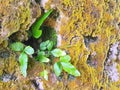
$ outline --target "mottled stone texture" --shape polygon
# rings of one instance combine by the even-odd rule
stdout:
[[[40,7],[36,4],[34,3],[36,2],[30,2],[30,0],[0,0],[0,43],[5,40],[12,34],[19,31],[19,34],[21,35],[17,36],[19,38],[20,37],[24,39],[22,40],[26,40],[27,38],[25,31],[29,29],[30,25],[34,22],[34,18],[35,20],[39,15],[40,17],[40,9],[39,9]]]
[[[49,70],[49,81],[45,81],[45,80],[38,77],[41,70],[41,67],[38,62],[30,61],[31,65],[28,69],[28,76],[26,79],[21,76],[19,72],[19,67],[17,62],[12,62],[19,57],[6,49],[1,50],[0,55],[0,67],[0,75],[2,82],[0,82],[0,90],[35,90],[40,90],[44,88],[44,90],[120,90],[120,41],[119,43],[120,35],[120,0],[47,0],[45,8],[55,7],[59,13],[59,16],[57,20],[49,19],[47,23],[49,25],[54,26],[58,35],[58,46],[66,51],[72,58],[71,63],[81,72],[81,76],[79,77],[68,76],[65,72],[58,79],[53,72],[52,66],[48,65],[44,66]],[[34,6],[35,3],[31,5],[29,0],[0,0],[0,42],[7,39],[13,33],[18,31],[23,33],[31,24],[32,16],[34,16],[31,11],[36,11],[40,10],[35,8],[31,10]],[[8,67],[3,72],[3,67]],[[8,57],[3,57],[4,55]],[[11,55],[13,55],[11,60]],[[9,63],[9,66],[6,64]],[[7,79],[4,78],[7,77]]]
[[[32,88],[32,85],[29,78],[28,80],[26,77],[25,81],[21,74],[19,67],[18,58],[19,53],[14,53],[6,46],[8,46],[8,42],[10,38],[8,38],[12,35],[13,36],[11,37],[15,39],[13,40],[19,41],[23,41],[28,39],[28,37],[26,31],[29,30],[29,29],[31,25],[36,19],[37,18],[41,15],[41,11],[39,3],[38,5],[34,0],[0,0],[0,90],[34,90],[34,88]],[[11,34],[15,34],[13,35]]]
[[[59,21],[60,21],[57,26],[58,40],[59,41],[61,42],[60,47],[60,48],[64,49],[69,53],[72,58],[71,62],[76,66],[81,73],[81,76],[76,78],[76,79],[71,81],[67,80],[65,82],[63,78],[63,84],[59,84],[62,88],[62,85],[67,87],[59,90],[103,90],[119,90],[120,88],[120,74],[119,53],[119,49],[120,29],[120,1],[118,0],[58,0],[60,1],[53,0],[52,5],[53,6],[57,7],[58,11],[60,12]],[[114,49],[113,47],[117,42],[117,45]]]

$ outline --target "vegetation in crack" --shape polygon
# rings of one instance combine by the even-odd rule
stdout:
[[[65,51],[58,48],[53,49],[53,41],[47,40],[47,41],[40,43],[40,47],[37,54],[36,60],[40,61],[42,63],[49,63],[51,61],[50,58],[51,57],[53,57],[59,59],[59,60],[54,63],[53,66],[53,70],[58,78],[59,75],[60,76],[63,70],[67,72],[67,73],[72,75],[75,76],[80,76],[80,72],[70,63],[71,57],[68,55],[67,55]],[[47,81],[47,75],[46,71],[47,73],[46,69],[45,72],[43,70],[42,74],[39,75],[43,76]]]
[[[32,33],[33,37],[37,39],[38,38],[42,35],[42,30],[40,30],[40,28],[43,23],[46,19],[51,13],[53,10],[51,10],[53,9],[49,10],[41,17],[32,25]]]
[[[44,78],[46,80],[48,80],[48,73],[49,73],[47,69],[47,68],[44,67],[46,63],[47,64],[48,63],[52,65],[52,69],[57,77],[59,77],[63,71],[64,71],[69,74],[75,76],[80,76],[80,72],[75,68],[75,66],[70,63],[71,58],[65,51],[60,49],[61,48],[55,48],[56,45],[55,40],[49,38],[49,40],[47,37],[47,40],[42,40],[44,41],[40,42],[39,47],[36,51],[36,49],[31,47],[30,45],[26,46],[23,43],[19,42],[15,42],[10,45],[11,50],[18,52],[20,52],[19,60],[21,73],[22,73],[25,78],[27,75],[28,59],[29,56],[32,56],[32,54],[37,54],[33,57],[30,57],[35,59],[35,60],[40,62],[41,64],[42,62],[43,67],[43,71],[41,73],[40,71],[40,76]],[[41,35],[42,35],[42,30],[38,30],[43,26],[41,26],[45,20],[50,14],[53,10],[51,10],[53,9],[49,10],[32,25],[32,32],[31,32],[33,36],[36,40],[37,41],[39,40]],[[56,33],[52,33],[53,36],[51,36],[52,38],[57,36],[54,34]],[[49,27],[45,28],[48,29],[48,28]],[[35,43],[38,44],[38,42]],[[47,30],[46,31],[47,33]]]

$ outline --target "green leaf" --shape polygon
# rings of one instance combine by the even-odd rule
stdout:
[[[72,58],[68,55],[64,55],[66,56],[61,56],[60,58],[60,62],[69,62],[71,59]]]
[[[71,63],[67,62],[61,62],[61,64],[64,70],[69,74],[76,76],[80,76],[80,73]]]
[[[45,55],[45,51],[40,51],[39,49],[38,54],[38,56],[44,56]]]
[[[10,46],[10,48],[14,51],[22,51],[24,48],[24,44],[20,42],[14,42],[16,43],[12,43]]]
[[[47,49],[47,45],[49,42],[49,40],[46,41],[41,43],[40,46],[40,50],[46,50]]]
[[[25,64],[20,66],[21,73],[22,73],[25,78],[27,75],[27,63]]]
[[[52,50],[51,52],[54,57],[58,57],[66,55],[66,52],[61,50],[62,49],[57,49],[59,48]]]
[[[40,58],[39,56],[39,61],[45,63],[49,62],[50,61],[49,58],[45,57],[46,56],[41,56]]]
[[[45,56],[45,51],[41,51],[39,49],[37,55],[35,59],[38,60],[43,56]]]
[[[40,72],[40,76],[44,77],[45,80],[48,80],[48,74],[47,70],[43,70],[45,71]]]
[[[32,31],[34,38],[39,38],[41,36],[42,32],[43,31],[39,30],[41,26],[45,20],[50,14],[53,10],[48,10],[48,12],[47,12],[35,22],[32,26]]]
[[[42,42],[40,45],[40,50],[46,50],[47,47],[45,46],[45,42]]]
[[[45,20],[50,14],[53,10],[48,10],[48,12],[47,12],[35,22],[32,26],[32,31],[36,30],[40,30],[39,29]]]
[[[30,46],[27,46],[27,48],[26,46],[24,50],[26,54],[31,55],[34,53],[34,49]]]
[[[62,67],[60,63],[61,62],[56,62],[54,65],[54,71],[57,77],[58,76],[60,75],[62,71]]]
[[[28,61],[28,57],[26,53],[22,52],[19,57],[20,66],[21,65],[23,65],[27,63]]]
[[[50,41],[47,46],[47,48],[49,51],[52,50],[53,46],[53,41]]]
[[[28,57],[26,53],[22,52],[19,57],[20,67],[20,69],[24,77],[28,76],[27,75],[27,67],[28,61]]]
[[[42,34],[42,30],[37,29],[33,29],[35,30],[32,30],[32,34],[34,38],[38,39]]]

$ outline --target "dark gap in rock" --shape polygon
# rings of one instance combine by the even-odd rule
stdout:
[[[64,74],[63,76],[63,72],[60,76],[59,74],[59,77],[56,78],[60,81],[62,81]]]
[[[43,31],[42,37],[42,41],[50,40],[54,42],[54,46],[56,46],[57,42],[57,35],[55,29],[49,26],[44,26],[46,25],[42,26],[41,28]]]
[[[36,3],[40,3],[42,1],[40,0],[35,0]]]
[[[96,37],[88,36],[83,36],[84,38],[84,42],[86,47],[89,47],[89,44],[92,43],[96,42],[98,39],[97,35]]]
[[[118,26],[120,29],[120,23],[119,21]]]
[[[37,81],[36,80],[32,80],[33,85],[34,83],[35,88],[38,88],[39,84],[35,82]]]
[[[26,41],[22,42],[27,46],[32,46],[30,47],[34,48],[35,51],[39,49],[39,46],[38,39],[35,39],[32,37],[30,38]]]
[[[68,76],[68,80],[71,81],[75,79],[75,76],[74,76],[70,74]]]
[[[92,61],[91,60],[91,55],[89,55],[87,59],[87,64],[91,66]]]
[[[90,53],[87,59],[87,64],[92,67],[96,68],[97,66],[97,61],[93,60],[94,55],[93,57]]]
[[[40,78],[36,78],[32,80],[31,81],[35,88],[35,90],[44,90],[42,83]]]

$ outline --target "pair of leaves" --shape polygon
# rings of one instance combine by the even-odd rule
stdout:
[[[21,52],[25,52],[26,54],[31,55],[34,53],[34,49],[32,47],[29,46],[26,47],[24,46],[24,44],[20,42],[15,42],[15,43],[13,43],[10,45],[10,47],[13,51],[21,51]],[[24,48],[25,47],[25,48]]]
[[[49,58],[46,58],[50,56],[50,50],[52,50],[53,46],[53,41],[48,40],[46,41],[41,43],[40,46],[40,50],[38,52],[37,58],[35,59],[39,60],[39,61],[44,63],[45,62],[46,63],[50,61]]]
[[[53,41],[48,40],[46,41],[41,43],[40,46],[40,50],[50,50],[48,51],[52,50],[53,46]]]
[[[39,30],[41,26],[45,20],[51,13],[53,10],[48,10],[48,12],[47,12],[35,22],[32,26],[32,33],[34,38],[39,38],[42,34],[42,30]]]
[[[11,49],[15,51],[21,51],[22,52],[19,57],[20,67],[21,72],[25,78],[27,76],[27,72],[28,60],[28,55],[32,55],[34,53],[34,49],[32,47],[28,46],[24,48],[24,44],[23,44],[20,42],[14,42],[16,43],[12,43],[10,46]]]
[[[62,70],[62,69],[68,73],[69,74],[76,76],[80,76],[80,74],[78,70],[69,62],[71,58],[69,55],[65,55],[65,56],[60,57],[60,61],[55,63],[54,66],[54,71],[57,77],[58,76],[61,74]]]
[[[27,72],[28,60],[28,55],[32,55],[34,53],[34,49],[32,47],[28,46],[26,47],[25,48],[22,53],[21,53],[19,57],[20,67],[21,72],[25,78],[27,76]]]

